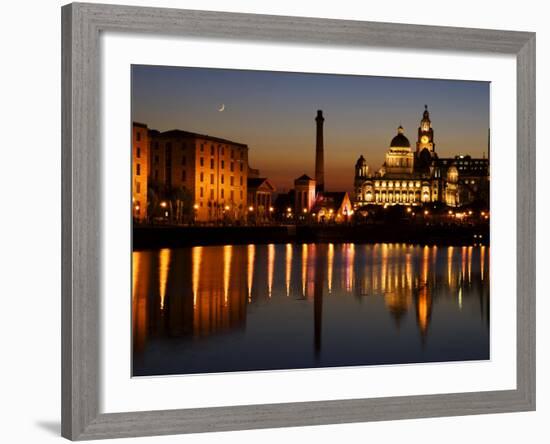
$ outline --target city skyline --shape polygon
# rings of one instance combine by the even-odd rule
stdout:
[[[314,177],[315,145],[315,115],[319,108],[324,113],[325,181],[326,189],[352,191],[355,160],[362,154],[375,172],[383,164],[385,154],[400,124],[413,147],[425,103],[430,107],[436,151],[442,158],[466,153],[478,158],[488,154],[489,104],[489,82],[395,78],[360,76],[191,68],[133,65],[132,70],[132,120],[145,123],[151,128],[162,131],[177,129],[223,138],[248,145],[250,166],[259,169],[281,192],[292,188],[294,179],[304,173]]]

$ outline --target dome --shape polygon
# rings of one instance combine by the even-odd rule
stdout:
[[[392,140],[390,144],[390,147],[410,148],[410,143],[406,136],[403,135],[404,130],[402,126],[398,126],[398,133]]]

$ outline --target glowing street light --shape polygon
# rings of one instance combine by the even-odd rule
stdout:
[[[274,209],[271,205],[269,208],[269,212],[273,212],[274,210]]]
[[[199,205],[195,203],[193,207],[195,209],[193,210],[198,210],[199,206]]]
[[[248,210],[251,212],[254,210],[253,206],[249,206]]]
[[[160,204],[160,205],[162,208],[166,208],[167,207],[167,203],[164,201],[163,200]]]

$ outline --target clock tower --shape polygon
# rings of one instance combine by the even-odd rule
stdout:
[[[428,107],[429,106],[425,105],[425,109],[423,113],[423,117],[420,123],[420,127],[418,129],[418,139],[416,145],[416,154],[419,155],[426,148],[430,154],[435,152],[435,145],[433,139],[433,130],[431,126],[431,121],[429,115]]]

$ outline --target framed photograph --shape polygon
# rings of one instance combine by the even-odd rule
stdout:
[[[75,3],[62,7],[63,93],[62,138],[63,257],[62,332],[62,435],[77,440],[535,410],[535,37],[534,33]]]

